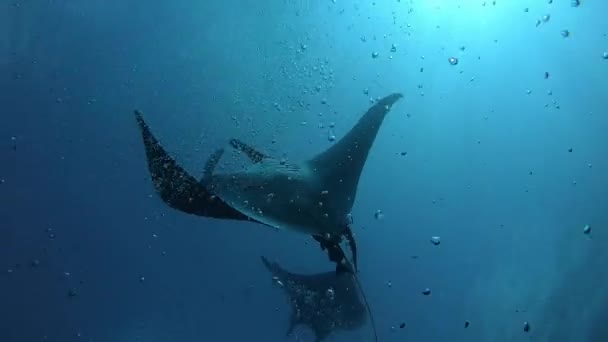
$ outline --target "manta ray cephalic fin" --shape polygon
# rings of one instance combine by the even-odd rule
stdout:
[[[256,164],[261,162],[264,159],[269,158],[268,156],[249,145],[237,139],[234,138],[230,140],[230,145],[237,150],[242,152],[246,154],[252,163]]]
[[[206,185],[208,184],[218,163],[222,156],[224,152],[224,148],[220,148],[213,153],[209,157],[206,162],[204,168],[203,172],[203,176],[200,181],[201,184]]]

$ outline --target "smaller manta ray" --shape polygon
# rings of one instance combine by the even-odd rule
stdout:
[[[321,342],[334,332],[340,330],[352,331],[362,326],[367,320],[368,308],[364,298],[359,293],[355,274],[329,272],[306,275],[295,274],[285,270],[277,263],[270,262],[263,256],[262,261],[267,269],[273,274],[273,280],[287,293],[292,310],[287,331],[288,336],[292,334],[296,326],[303,325],[311,329],[315,336],[315,342]]]

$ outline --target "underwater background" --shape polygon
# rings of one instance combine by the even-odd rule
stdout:
[[[247,223],[200,218],[171,209],[154,193],[133,111],[139,109],[163,145],[192,175],[201,175],[205,159],[234,136],[276,157],[302,161],[323,150],[346,133],[376,98],[398,91],[404,94],[385,119],[362,174],[352,215],[359,249],[359,277],[374,316],[380,341],[608,341],[608,175],[608,2],[597,0],[470,0],[299,0],[147,1],[2,0],[0,12],[0,342],[59,341],[314,341],[314,334],[302,327],[286,337],[290,305],[259,259],[262,255],[297,273],[331,272],[333,266],[310,237]],[[336,331],[327,341],[373,341],[370,324],[355,331]],[[441,238],[439,246],[429,242],[434,235]]]

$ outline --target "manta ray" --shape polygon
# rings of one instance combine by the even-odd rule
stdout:
[[[148,167],[155,188],[164,202],[173,208],[186,213],[213,218],[253,221],[268,226],[312,235],[328,253],[331,260],[337,263],[336,271],[353,271],[340,246],[341,238],[346,238],[351,248],[355,272],[357,268],[356,244],[350,226],[350,213],[355,199],[359,179],[369,152],[384,118],[391,108],[403,95],[394,93],[376,101],[345,136],[326,150],[308,160],[300,162],[287,162],[270,156],[237,139],[230,139],[230,146],[246,154],[252,165],[242,171],[227,173],[214,173],[216,166],[224,152],[223,148],[216,150],[205,163],[201,179],[197,179],[188,173],[164,150],[143,119],[141,112],[135,110],[135,116],[141,132],[146,152]]]
[[[135,117],[141,132],[145,148],[148,166],[154,187],[164,202],[173,208],[186,213],[209,218],[249,221],[262,224],[236,210],[212,194],[206,186],[205,180],[211,175],[223,152],[223,148],[218,150],[210,156],[205,164],[203,176],[199,181],[189,174],[169,155],[151,132],[141,113],[136,110]],[[347,259],[338,241],[324,237],[312,236],[320,243],[322,250],[327,250],[331,261],[336,262],[336,272],[352,272],[353,268]],[[259,152],[236,139],[232,139],[231,143],[235,148],[245,151],[254,161]],[[356,260],[356,246],[353,238],[352,246],[353,254]]]
[[[328,272],[306,275],[295,274],[284,269],[277,263],[271,262],[262,256],[263,263],[273,277],[273,281],[283,289],[287,296],[292,309],[287,330],[287,336],[293,334],[295,327],[299,325],[305,326],[311,329],[315,336],[315,342],[321,342],[336,330],[354,330],[362,326],[367,320],[367,304],[364,297],[359,294],[355,274]]]

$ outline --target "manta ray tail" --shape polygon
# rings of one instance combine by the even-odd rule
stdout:
[[[369,152],[384,118],[394,104],[401,98],[402,94],[394,93],[379,100],[363,115],[357,123],[346,135],[330,148],[310,160],[312,166],[324,180],[328,191],[345,196],[345,200],[340,203],[334,203],[335,208],[346,215],[350,211],[356,194],[358,182]]]
[[[355,280],[364,302],[367,311],[369,316],[374,336],[374,342],[378,342],[377,330],[374,318],[366,296],[358,277],[356,273],[353,276]]]

